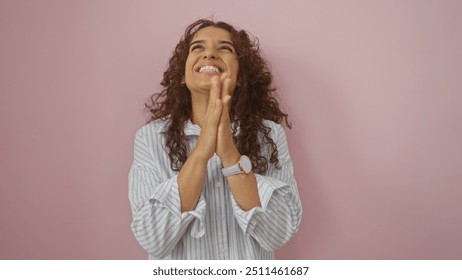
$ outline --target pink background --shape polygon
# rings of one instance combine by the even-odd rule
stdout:
[[[304,210],[302,225],[297,235],[276,254],[279,259],[462,259],[462,140],[461,109],[462,35],[462,1],[341,1],[113,1],[109,0],[63,1],[58,0],[26,1],[1,0],[0,5],[0,115],[1,119],[0,156],[0,259],[143,259],[147,257],[132,235],[130,228],[131,215],[127,196],[127,174],[132,160],[134,132],[144,124],[143,105],[152,92],[157,90],[170,53],[186,26],[196,19],[213,15],[250,31],[260,39],[264,54],[271,63],[283,108],[289,112],[294,128],[288,135]]]

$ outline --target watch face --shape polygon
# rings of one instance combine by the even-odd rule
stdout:
[[[240,163],[241,161],[241,165],[245,173],[249,173],[252,169],[252,165],[250,160],[247,156],[243,155],[241,158]]]

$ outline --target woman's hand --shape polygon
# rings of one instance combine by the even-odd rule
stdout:
[[[220,158],[224,166],[230,165],[236,163],[239,159],[240,155],[234,144],[233,138],[231,133],[229,113],[229,106],[231,99],[231,80],[225,76],[220,77],[214,76],[211,80],[210,97],[205,119],[205,123],[201,129],[201,133],[198,140],[195,150],[196,155],[197,155],[204,160],[208,160],[215,152]]]
[[[211,78],[211,85],[209,102],[206,113],[205,120],[203,127],[201,127],[201,132],[194,152],[196,152],[199,157],[206,161],[213,156],[216,151],[218,127],[222,114],[223,105],[221,99],[220,100],[221,95],[219,83],[219,78],[220,77],[216,76]]]
[[[215,90],[220,92],[222,106],[222,110],[219,123],[218,122],[217,140],[216,149],[216,153],[220,158],[224,167],[228,166],[235,163],[240,159],[240,155],[234,143],[230,127],[229,106],[231,99],[231,79],[225,76],[220,78],[220,83],[214,84],[212,81],[212,87]]]

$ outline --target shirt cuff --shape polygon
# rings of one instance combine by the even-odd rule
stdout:
[[[232,203],[235,216],[239,225],[246,235],[250,235],[257,223],[256,215],[263,215],[266,211],[269,202],[275,191],[281,189],[281,191],[286,188],[285,194],[289,186],[285,183],[271,177],[263,176],[255,173],[256,178],[259,196],[260,197],[261,207],[255,207],[247,211],[242,210],[232,195]]]
[[[204,222],[206,206],[205,198],[201,195],[195,209],[187,212],[181,212],[181,204],[179,195],[178,182],[177,183],[178,176],[175,176],[162,183],[162,186],[157,187],[157,192],[153,193],[149,200],[152,203],[153,207],[165,208],[173,215],[176,224],[180,224],[187,223],[192,221],[191,233],[192,237],[199,238],[203,236],[205,232],[205,227]]]

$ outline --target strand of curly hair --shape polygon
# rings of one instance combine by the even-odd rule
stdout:
[[[192,110],[191,94],[183,81],[185,70],[185,63],[189,53],[190,44],[196,32],[201,29],[210,26],[221,28],[229,32],[238,56],[239,70],[236,88],[231,101],[230,119],[238,122],[241,131],[237,134],[237,126],[233,127],[232,131],[235,143],[240,153],[248,156],[252,162],[253,172],[261,174],[265,174],[271,164],[280,169],[277,146],[269,135],[271,129],[263,124],[263,120],[270,120],[291,128],[287,115],[280,110],[276,97],[275,89],[271,86],[272,82],[272,76],[265,61],[260,54],[258,40],[251,40],[249,36],[244,30],[238,31],[232,26],[223,22],[216,22],[206,19],[201,19],[190,25],[186,30],[182,38],[175,48],[169,62],[168,69],[164,72],[161,84],[164,90],[151,96],[150,103],[144,104],[150,113],[148,122],[164,118],[168,120],[168,128],[166,132],[166,143],[172,170],[179,171],[188,157],[188,143],[184,133],[184,126],[187,120],[191,118]],[[271,152],[268,160],[262,154],[262,144],[269,144]],[[258,141],[261,136],[264,142]]]

